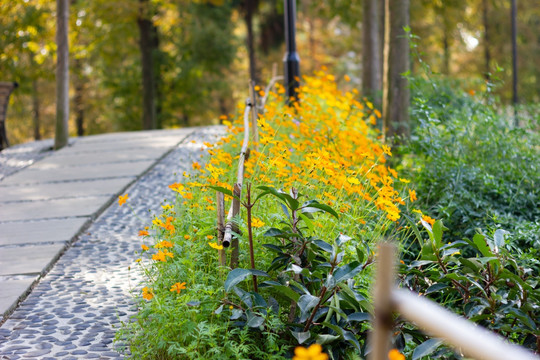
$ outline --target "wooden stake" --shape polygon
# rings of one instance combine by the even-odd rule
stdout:
[[[235,184],[233,193],[235,197],[232,202],[232,214],[233,220],[226,225],[231,225],[229,235],[233,232],[237,234],[239,233],[239,228],[235,218],[239,214],[240,210],[240,206],[241,184]],[[231,251],[230,268],[234,269],[238,267],[239,259],[239,241],[237,236],[233,236],[231,243]]]

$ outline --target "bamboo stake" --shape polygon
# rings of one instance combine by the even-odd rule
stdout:
[[[375,305],[374,314],[374,327],[370,338],[372,350],[367,358],[370,360],[387,360],[390,347],[390,338],[393,325],[392,312],[392,290],[394,286],[394,261],[395,247],[388,243],[381,243],[379,249],[378,262],[377,267],[373,301]]]
[[[217,227],[218,245],[223,245],[223,240],[225,228],[225,213],[224,198],[224,194],[220,192],[217,192],[216,206],[217,210]],[[219,262],[220,266],[226,266],[226,254],[225,250],[221,249],[218,253]]]

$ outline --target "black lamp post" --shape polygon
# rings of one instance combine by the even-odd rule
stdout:
[[[300,74],[299,65],[300,59],[298,54],[296,51],[295,31],[296,25],[296,0],[284,0],[285,32],[285,37],[287,50],[284,57],[284,73],[286,92],[288,100],[291,97],[297,98],[296,90],[299,86],[299,78]]]

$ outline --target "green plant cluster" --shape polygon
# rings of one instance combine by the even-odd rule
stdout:
[[[227,186],[237,179],[234,170],[222,184],[216,166],[206,168],[207,179],[214,179],[214,185],[191,182],[190,194],[182,185],[174,184],[179,194],[153,222],[154,249],[142,253],[153,258],[139,262],[147,280],[137,315],[123,326],[117,337],[128,345],[132,358],[167,359],[278,359],[291,358],[295,346],[319,343],[332,359],[362,359],[370,352],[367,342],[373,310],[369,297],[373,264],[376,260],[376,243],[383,234],[397,239],[401,250],[399,273],[400,285],[434,300],[446,308],[523,346],[538,351],[540,319],[539,250],[538,123],[530,122],[517,129],[512,128],[511,121],[491,104],[492,94],[473,96],[452,84],[416,79],[413,116],[415,122],[411,141],[398,150],[400,184],[406,192],[406,178],[411,179],[408,202],[403,201],[399,220],[372,223],[340,206],[339,196],[332,207],[313,183],[281,189],[278,184],[257,186],[255,179],[271,173],[268,168],[260,175],[249,162],[250,170],[245,193],[239,200],[247,214],[233,218],[240,232],[235,234],[241,243],[237,269],[219,265],[216,240],[216,219],[212,199],[216,190],[230,200],[236,197]],[[433,358],[460,359],[460,355],[424,334],[410,323],[396,315],[393,346],[411,359]],[[321,104],[321,109],[329,103],[342,104],[327,93]],[[345,176],[343,184],[355,187],[358,179]],[[226,151],[234,155],[239,150],[225,140]],[[228,159],[214,147],[211,151],[217,158]],[[295,139],[298,134],[285,132],[284,139]],[[292,147],[288,144],[279,148],[279,155]],[[262,151],[252,155],[263,160]],[[279,109],[268,111],[281,117]],[[306,111],[296,104],[298,114]],[[385,213],[381,211],[378,216],[386,220]],[[314,100],[303,98],[304,105]],[[269,123],[261,120],[268,132]],[[436,221],[421,212],[437,217]]]
[[[537,116],[521,117],[519,129],[513,126],[513,118],[494,106],[489,85],[487,92],[478,94],[462,90],[463,84],[451,83],[447,80],[411,79],[415,93],[412,111],[414,126],[411,142],[400,149],[401,165],[398,169],[410,179],[419,195],[416,205],[439,219],[432,225],[422,220],[423,233],[409,216],[404,223],[412,232],[402,237],[403,253],[400,268],[400,281],[402,286],[429,297],[456,313],[534,351],[539,351],[540,305],[540,288],[538,283],[540,240],[540,165],[539,158],[540,140]],[[432,358],[461,358],[435,339],[430,339],[404,321],[398,320],[395,346],[415,359],[428,355]]]

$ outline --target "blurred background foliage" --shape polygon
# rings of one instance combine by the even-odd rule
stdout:
[[[256,80],[265,84],[271,76],[272,64],[277,63],[281,73],[284,45],[283,3],[279,1],[259,0],[114,0],[70,0],[70,34],[71,135],[143,129],[143,88],[139,21],[143,18],[149,20],[155,41],[152,48],[157,127],[165,128],[217,123],[219,115],[234,112],[236,103],[246,97],[249,78],[249,48],[247,44],[246,15],[249,11],[253,25]],[[411,32],[418,36],[418,48],[422,55],[412,61],[412,74],[424,73],[418,58],[430,65],[430,71],[454,79],[477,79],[473,88],[482,91],[490,74],[497,74],[499,85],[494,93],[504,102],[511,103],[511,75],[510,0],[472,0],[467,2],[456,0],[416,0],[411,2]],[[55,2],[48,0],[12,0],[0,2],[0,81],[18,81],[21,87],[12,94],[7,123],[8,135],[13,144],[53,136],[55,116]],[[362,56],[362,0],[331,0],[326,2],[297,0],[297,42],[302,74],[308,74],[324,65],[337,76],[349,74],[352,85],[361,88]],[[540,10],[536,0],[520,0],[518,6],[518,58],[520,103],[537,103],[540,99],[540,70],[536,61],[540,56]]]

